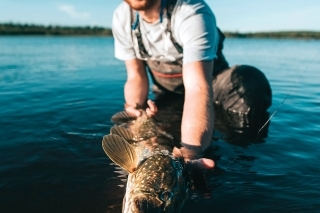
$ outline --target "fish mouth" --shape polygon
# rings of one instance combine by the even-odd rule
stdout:
[[[129,175],[128,180],[127,189],[123,204],[123,213],[151,213],[180,212],[181,206],[180,204],[185,194],[185,181],[182,172],[183,167],[180,161],[174,160],[170,156],[162,154],[156,154],[146,159],[133,174]]]
[[[181,197],[171,198],[169,196],[173,195],[168,192],[164,192],[159,196],[156,195],[158,194],[147,192],[148,193],[143,192],[142,194],[141,191],[138,195],[136,194],[131,196],[125,197],[127,196],[124,197],[123,202],[122,213],[178,213],[180,212],[182,207],[185,200],[186,199],[180,200]],[[171,201],[169,200],[172,199]]]
[[[123,203],[122,213],[160,213],[164,212],[163,209],[163,205],[161,202],[157,202],[157,201],[151,198],[152,197],[151,193],[146,196],[145,194],[143,195],[137,195],[133,198],[129,199],[132,200],[128,202],[126,207],[126,199],[124,196]]]
[[[161,206],[159,206],[155,203],[151,201],[144,198],[136,199],[134,201],[135,209],[139,211],[136,212],[143,213],[158,213],[163,212]]]

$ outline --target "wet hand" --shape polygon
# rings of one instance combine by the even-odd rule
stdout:
[[[149,107],[147,109],[146,107],[146,112],[149,117],[155,116],[158,110],[157,107],[153,101],[149,100],[148,99],[147,103]]]
[[[204,158],[199,158],[201,159],[196,159],[188,161],[187,162],[187,166],[188,164],[191,168],[196,169],[202,170],[213,169],[215,166],[215,164],[213,160],[212,159]]]
[[[178,148],[175,147],[173,151],[173,155],[177,157],[183,157],[186,164],[191,170],[193,169],[202,170],[213,169],[215,166],[214,160],[206,158],[201,158],[201,152],[202,154],[201,147],[194,147],[193,149],[184,147]]]
[[[125,111],[137,117],[141,116],[142,113],[141,110],[137,109],[137,107],[135,106],[130,105],[126,104],[125,105]]]
[[[141,116],[142,114],[141,108],[142,109],[144,108],[142,107],[137,105],[133,106],[134,105],[125,104],[125,110],[129,113],[135,115],[137,117]],[[146,112],[149,117],[155,116],[158,110],[157,107],[153,101],[149,100],[147,102],[148,107],[146,108]]]

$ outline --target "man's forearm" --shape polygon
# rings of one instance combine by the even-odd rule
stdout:
[[[185,69],[187,70],[187,75],[184,79],[186,85],[185,90],[185,98],[181,131],[182,135],[181,138],[183,143],[196,146],[201,146],[203,150],[207,148],[210,145],[212,136],[214,122],[213,107],[213,100],[212,81],[211,72],[213,66],[210,62],[191,64],[192,65],[187,65]]]
[[[199,92],[195,91],[190,94],[186,95],[185,103],[189,103],[184,105],[184,109],[182,123],[182,142],[190,145],[201,146],[203,150],[210,145],[212,135],[213,125],[213,109],[211,99],[208,97],[212,95],[207,89],[200,89],[199,87]]]
[[[125,84],[124,89],[125,100],[128,105],[134,106],[138,104],[140,106],[145,104],[148,94],[148,87],[149,89],[148,79],[143,62],[137,59],[133,59],[135,60],[126,61],[127,75],[127,80]]]
[[[128,80],[125,85],[124,90],[126,104],[133,106],[137,105],[141,106],[144,105],[147,99],[148,89],[148,82],[143,79],[136,79],[134,80]],[[147,86],[142,86],[142,85],[146,85]]]

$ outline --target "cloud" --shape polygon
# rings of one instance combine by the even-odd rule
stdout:
[[[90,13],[86,12],[81,12],[77,11],[73,5],[62,5],[58,7],[58,10],[65,13],[71,17],[71,18],[84,20],[90,18]]]

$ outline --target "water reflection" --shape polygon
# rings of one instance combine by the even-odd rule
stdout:
[[[1,212],[21,212],[31,209],[37,212],[105,212],[110,207],[112,212],[121,212],[124,189],[117,186],[125,184],[118,177],[101,147],[101,137],[109,131],[112,124],[108,119],[123,106],[123,85],[126,75],[125,68],[122,62],[114,59],[112,38],[1,37],[0,41],[0,102],[4,104],[0,113],[1,136],[0,199]],[[236,128],[243,122],[228,122],[233,119],[216,112],[214,140],[208,156],[213,158],[217,164],[216,168],[203,174],[205,183],[212,199],[202,199],[209,194],[202,193],[204,184],[198,184],[192,192],[182,212],[315,212],[319,209],[319,142],[319,89],[320,61],[316,54],[319,48],[320,42],[315,40],[227,39],[224,50],[230,64],[252,64],[262,69],[270,81],[274,93],[271,114],[291,89],[291,95],[272,120],[272,125],[255,141],[256,133],[260,126],[250,121],[245,130]],[[177,118],[182,115],[183,100],[173,98],[157,105],[163,106],[159,114],[163,122],[176,128],[176,139],[180,139],[180,124]],[[69,48],[77,48],[77,54],[66,58],[66,53],[75,53]]]

